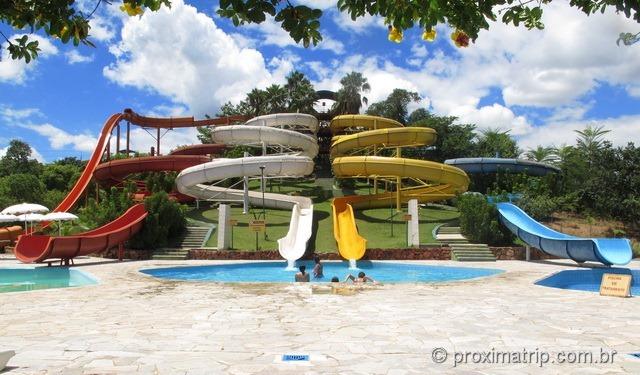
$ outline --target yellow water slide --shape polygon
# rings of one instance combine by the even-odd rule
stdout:
[[[334,235],[341,256],[349,260],[358,260],[366,253],[366,239],[359,235],[355,222],[354,209],[359,209],[396,206],[397,211],[411,198],[423,203],[444,200],[466,191],[470,180],[465,172],[455,167],[431,161],[402,158],[402,148],[427,146],[433,144],[438,136],[432,128],[406,127],[396,121],[380,117],[361,115],[342,115],[334,118],[330,125],[333,134],[344,134],[333,136],[331,148],[332,167],[336,178],[372,178],[374,182],[374,193],[370,195],[354,195],[335,198],[332,203]],[[384,192],[378,192],[378,181],[385,181],[385,185],[394,187]]]

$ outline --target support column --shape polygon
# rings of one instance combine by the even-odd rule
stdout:
[[[160,128],[157,128],[157,140],[156,155],[159,156],[160,156]]]
[[[531,259],[530,246],[527,245],[525,248],[525,257],[526,261],[530,261]]]
[[[408,201],[408,214],[412,216],[408,223],[407,242],[410,247],[419,247],[420,243],[419,236],[419,226],[418,203],[418,199],[412,199]]]
[[[245,175],[243,178],[243,214],[247,214],[249,211],[249,180],[248,176]],[[243,156],[246,158],[249,154],[245,151]]]
[[[127,122],[126,135],[126,144],[127,154],[129,157],[130,145],[130,122]]]
[[[225,250],[230,248],[231,231],[231,227],[229,222],[231,213],[229,205],[225,204],[220,204],[218,207],[219,216],[218,214],[218,224],[217,231],[218,235],[217,242],[217,246],[218,250]]]
[[[401,211],[401,194],[402,182],[402,178],[403,177],[400,176],[396,177],[396,209],[398,212]],[[397,146],[396,151],[396,158],[401,158],[401,148]]]
[[[116,156],[118,156],[120,152],[120,124],[118,124],[116,128]]]

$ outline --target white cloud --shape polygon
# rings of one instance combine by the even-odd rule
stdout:
[[[89,23],[90,27],[89,34],[89,38],[95,40],[102,42],[107,42],[111,40],[115,37],[116,32],[113,25],[113,21],[98,15],[94,15]]]
[[[289,33],[282,28],[281,24],[277,22],[272,18],[267,18],[265,21],[259,24],[248,24],[243,27],[247,30],[257,32],[262,36],[261,44],[270,45],[274,45],[282,48],[287,47],[304,48],[303,43],[296,43],[289,34]],[[330,33],[323,29],[322,34],[323,40],[319,42],[315,47],[312,43],[310,48],[315,49],[329,50],[337,54],[341,54],[344,53],[344,44],[340,41],[332,37]]]
[[[7,49],[9,43],[4,43],[0,44],[0,53],[2,57],[0,61],[0,83],[23,84],[29,78],[29,74],[33,72],[38,65],[40,59],[45,59],[50,56],[58,54],[58,49],[47,39],[35,34],[29,34],[29,39],[33,41],[38,41],[40,50],[37,59],[33,60],[28,64],[23,60],[13,60],[10,55]],[[16,34],[8,38],[12,41],[24,35],[25,34]]]
[[[317,9],[326,10],[332,8],[336,8],[337,6],[337,1],[335,0],[299,0],[295,3],[297,3],[301,5],[305,5],[313,9]]]
[[[381,28],[386,29],[386,26],[382,17],[378,16],[365,15],[357,18],[354,22],[349,14],[350,13],[337,11],[333,12],[333,22],[341,29],[347,32],[362,34],[369,31],[373,28]]]
[[[116,57],[116,62],[109,65],[103,71],[105,76],[116,83],[154,91],[171,99],[175,104],[186,105],[195,116],[215,111],[225,101],[238,101],[243,98],[245,93],[257,86],[261,88],[277,81],[281,75],[280,68],[272,74],[267,68],[262,54],[254,49],[240,47],[233,38],[217,27],[212,19],[192,6],[186,5],[180,0],[172,1],[171,9],[164,7],[156,12],[147,12],[140,17],[131,17],[126,19],[121,33],[122,41],[116,45],[111,46],[110,50]],[[282,57],[281,62],[285,63],[287,59]]]
[[[71,134],[63,130],[48,123],[43,124],[20,124],[19,126],[33,131],[47,138],[52,148],[56,150],[60,150],[69,147],[69,146],[78,151],[92,151],[95,147],[97,140],[95,136],[88,134]]]
[[[425,47],[424,42],[419,42],[412,45],[411,50],[413,56],[423,58],[427,56],[428,54],[427,48]]]
[[[592,125],[603,126],[611,132],[606,135],[607,140],[611,141],[615,146],[623,146],[630,142],[640,145],[640,115],[634,115],[630,116],[623,116],[616,118],[594,119],[578,121],[568,121],[552,122],[542,126],[532,128],[530,132],[524,136],[518,137],[519,146],[526,148],[533,148],[539,145],[559,145],[564,143],[571,144],[575,144],[576,136],[575,130],[579,130],[583,129],[588,125]]]
[[[35,116],[41,117],[42,115],[39,109],[35,108],[28,108],[16,109],[10,106],[0,105],[0,117],[7,122],[13,122],[26,119]]]
[[[84,55],[80,54],[77,50],[73,49],[65,53],[65,57],[66,57],[69,64],[86,63],[91,62],[95,59],[94,55]]]

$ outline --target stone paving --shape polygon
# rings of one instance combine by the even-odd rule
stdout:
[[[626,354],[640,351],[640,298],[601,297],[596,293],[555,289],[532,285],[534,281],[559,270],[572,267],[568,262],[529,263],[517,261],[501,261],[489,264],[440,261],[418,261],[427,264],[501,268],[508,272],[483,279],[435,284],[402,284],[370,286],[352,295],[315,294],[310,284],[229,284],[163,281],[138,273],[139,269],[147,267],[222,263],[218,261],[148,261],[120,263],[94,258],[77,261],[77,268],[99,277],[100,283],[94,286],[0,294],[0,351],[12,349],[17,353],[3,374],[275,374],[389,374],[461,373],[470,374],[554,373],[573,374],[640,373],[640,362]],[[613,363],[601,364],[536,363],[536,358],[554,360],[561,351],[569,361],[577,350],[591,352],[594,361],[600,361],[602,350],[606,353],[616,350]],[[282,363],[281,354],[310,354],[311,360],[306,363]],[[513,363],[495,363],[495,353],[508,352]],[[435,363],[432,354],[440,360],[442,352],[432,353],[436,347],[449,352],[444,364]],[[15,259],[0,259],[0,267],[17,265]],[[459,359],[468,352],[467,363],[454,364],[455,351]],[[640,262],[634,262],[631,267],[640,269]]]

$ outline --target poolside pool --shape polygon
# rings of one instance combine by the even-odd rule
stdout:
[[[640,270],[633,270],[626,268],[593,268],[595,269],[577,270],[569,270],[561,271],[538,281],[534,284],[543,286],[564,289],[569,289],[595,292],[599,292],[603,273],[609,273],[632,274],[631,295],[640,295]]]
[[[0,293],[7,292],[15,292],[54,288],[63,288],[97,284],[97,280],[87,273],[78,270],[60,267],[36,267],[32,268],[0,268]]]
[[[358,272],[362,271],[377,281],[388,283],[437,282],[463,280],[493,275],[504,272],[498,269],[436,266],[418,264],[362,261],[357,262],[358,269],[349,269],[349,262],[336,262],[323,262],[324,270],[324,278],[311,280],[315,282],[329,282],[333,276],[339,277],[341,281],[349,274],[357,275]],[[159,278],[177,280],[228,282],[292,282],[297,270],[286,270],[286,262],[261,262],[239,263],[216,265],[144,269],[140,272]],[[313,262],[298,262],[298,265],[306,264],[308,273],[313,269]]]

